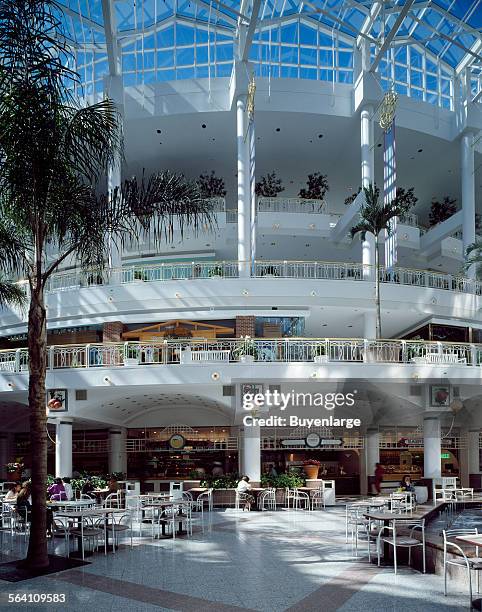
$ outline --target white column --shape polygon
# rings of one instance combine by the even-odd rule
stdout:
[[[463,248],[465,253],[468,246],[475,242],[475,184],[474,161],[474,145],[473,147],[474,136],[471,132],[462,136],[461,143],[461,175],[462,213],[463,217],[462,222]],[[468,271],[468,276],[475,277],[476,266],[472,266]]]
[[[475,430],[469,430],[468,435],[468,470],[469,474],[480,474],[480,460],[479,437],[479,429]]]
[[[109,473],[118,472],[127,473],[127,455],[126,448],[127,430],[121,426],[117,428],[113,428],[109,430],[109,458],[108,465]]]
[[[373,310],[364,313],[364,327],[363,338],[368,339],[376,339],[376,312]]]
[[[239,96],[236,103],[237,135],[237,178],[238,200],[238,253],[239,267],[239,272],[240,276],[250,276],[250,270],[249,261],[251,257],[251,248],[250,244],[251,232],[251,215],[249,157],[249,138],[245,139],[247,126],[246,105],[246,96]]]
[[[251,225],[250,234],[250,257],[252,266],[254,266],[254,262],[256,257],[256,221],[257,213],[256,209],[255,178],[255,126],[254,120],[250,123],[249,130],[249,164],[250,208],[251,214],[250,221]],[[251,274],[253,274],[253,270],[251,267]]]
[[[260,430],[260,426],[246,427],[241,426],[240,429],[240,441],[241,445],[240,452],[240,471],[241,475],[247,475],[252,482],[260,482],[261,478],[261,469]]]
[[[374,476],[376,464],[380,462],[379,441],[379,432],[378,428],[367,429],[366,436],[366,450],[367,472],[367,476]]]
[[[374,184],[374,133],[373,120],[374,108],[370,105],[366,105],[361,110],[360,118],[361,136],[361,184],[362,188],[367,188],[370,184]],[[375,277],[374,271],[375,259],[375,240],[373,235],[367,234],[362,244],[362,262],[364,266],[364,270],[363,275],[366,280],[373,280]]]
[[[439,416],[425,416],[423,423],[424,445],[424,478],[437,478],[441,477],[441,426]]]
[[[60,478],[72,476],[72,435],[73,419],[66,417],[61,417],[56,420],[55,472],[55,476]]]

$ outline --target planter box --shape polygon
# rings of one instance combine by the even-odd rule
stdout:
[[[313,359],[314,363],[327,363],[328,361],[328,356],[326,355],[315,355]]]
[[[241,355],[239,358],[239,363],[253,363],[254,361],[254,356],[250,355]]]

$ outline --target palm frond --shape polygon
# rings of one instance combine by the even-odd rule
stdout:
[[[482,239],[478,239],[477,241],[469,245],[466,250],[466,260],[464,264],[464,270],[466,271],[475,266],[476,268],[477,277],[481,278],[482,274]]]
[[[0,280],[0,306],[13,306],[21,309],[25,308],[27,296],[24,290],[18,284],[3,280]]]

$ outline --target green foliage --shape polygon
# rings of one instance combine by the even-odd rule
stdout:
[[[359,187],[357,191],[350,194],[346,199],[345,197],[344,204],[347,206],[352,204],[355,200],[358,195],[361,191],[361,187]]]
[[[308,175],[307,186],[306,188],[302,188],[299,192],[299,197],[303,199],[316,199],[323,200],[325,195],[329,190],[329,186],[328,182],[327,175],[324,175],[319,172],[317,172]]]
[[[482,239],[479,238],[477,241],[468,246],[466,253],[466,261],[464,265],[464,268],[466,271],[473,266],[475,266],[476,275],[478,279],[482,279]]]
[[[234,360],[238,360],[242,356],[252,356],[256,359],[258,359],[260,352],[254,340],[247,336],[245,338],[241,338],[241,343],[232,351]]]
[[[456,204],[457,200],[448,196],[445,196],[442,201],[436,200],[437,199],[432,200],[430,212],[429,217],[429,222],[430,228],[450,218],[457,210],[457,206]]]
[[[208,475],[203,479],[201,481],[201,486],[216,489],[225,489],[236,488],[240,478],[238,474],[233,473],[231,474],[227,474],[223,476],[215,477]]]
[[[216,177],[214,169],[213,171],[212,169],[211,174],[201,174],[197,181],[197,185],[199,189],[201,196],[204,198],[225,197],[226,195],[225,182],[223,178]]]
[[[209,277],[218,276],[223,277],[224,275],[224,270],[222,266],[214,266],[214,267],[208,269],[208,275]]]
[[[266,487],[283,488],[281,489],[290,488],[294,488],[304,486],[305,480],[302,476],[295,474],[291,473],[289,474],[282,474],[277,476],[263,475],[261,478],[261,486]]]
[[[255,188],[255,192],[257,196],[262,197],[277,197],[277,195],[285,190],[282,184],[282,180],[278,178],[275,171],[271,172],[273,173],[269,173],[265,176],[261,177],[260,181],[256,183]]]

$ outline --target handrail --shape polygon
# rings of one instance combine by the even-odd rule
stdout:
[[[49,279],[46,289],[51,292],[101,285],[119,285],[137,282],[147,282],[177,280],[193,280],[207,278],[238,278],[240,268],[245,266],[246,262],[230,261],[190,261],[185,262],[131,265],[121,268],[106,269],[101,273],[76,270],[56,273]],[[254,263],[253,277],[271,277],[319,280],[345,280],[362,281],[369,276],[373,281],[373,274],[369,274],[371,267],[361,263],[354,263],[311,261],[301,261],[259,260]],[[482,295],[482,282],[471,278],[432,271],[403,268],[388,269],[380,267],[380,282],[385,283],[439,289],[469,294]]]
[[[252,363],[304,363],[313,362],[317,364],[335,363],[402,364],[422,366],[480,366],[482,362],[482,344],[477,344],[391,339],[386,340],[327,338],[245,338],[208,340],[204,339],[171,339],[160,342],[130,342],[57,345],[48,347],[48,370],[83,368],[106,368],[132,366],[177,364],[199,366],[207,364],[228,364],[237,362]],[[0,373],[28,372],[28,352],[26,348],[0,350]]]

